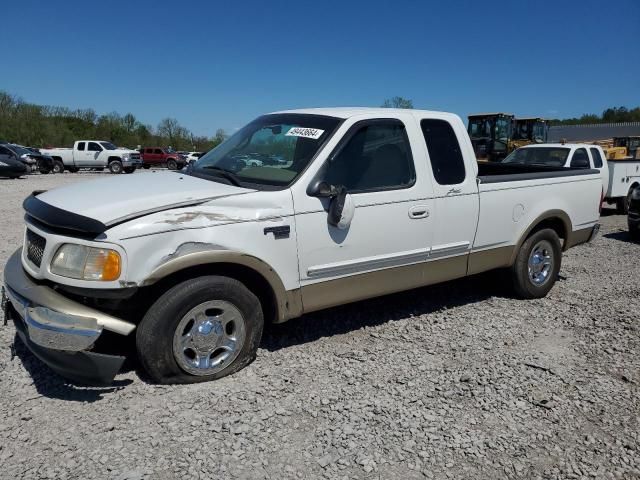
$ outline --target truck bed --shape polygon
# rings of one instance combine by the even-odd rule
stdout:
[[[478,162],[478,177],[482,184],[529,180],[565,177],[584,175],[601,174],[597,169],[540,166],[532,165],[507,164],[487,162]]]

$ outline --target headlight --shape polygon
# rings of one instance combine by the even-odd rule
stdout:
[[[121,259],[119,253],[110,249],[97,248],[74,244],[63,244],[57,251],[51,263],[50,269],[52,273],[66,277],[84,280],[113,281],[120,277],[121,269]]]
[[[122,156],[122,160],[126,161],[127,160],[129,159],[130,155],[129,153],[124,153]]]

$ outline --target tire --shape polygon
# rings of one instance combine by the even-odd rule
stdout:
[[[632,240],[637,242],[640,241],[640,226],[633,226],[630,222],[628,225],[629,234]]]
[[[53,169],[52,170],[54,174],[59,173],[63,173],[64,171],[64,165],[61,161],[57,160],[55,160],[53,165]]]
[[[136,333],[136,347],[141,366],[154,382],[166,384],[175,383],[192,383],[215,380],[239,371],[254,360],[262,334],[264,320],[260,303],[257,297],[240,282],[231,278],[220,276],[204,276],[185,281],[173,287],[156,300],[139,324]],[[224,350],[215,346],[221,341],[231,339],[230,335],[236,335],[236,351]],[[202,358],[206,367],[211,359],[218,360],[224,355],[231,351],[219,364],[205,368],[196,364],[196,359]],[[197,311],[206,311],[199,326],[194,321]],[[222,326],[214,320],[225,317],[235,319]],[[232,334],[227,334],[227,327],[234,322]],[[224,313],[215,315],[208,310],[217,310]],[[205,325],[213,319],[214,324]],[[182,342],[187,337],[191,342]],[[204,352],[198,358],[198,351]]]
[[[514,290],[517,296],[524,299],[532,299],[545,297],[555,283],[561,266],[562,254],[560,240],[556,232],[550,229],[542,229],[531,234],[521,246],[515,261],[511,269],[511,273]],[[550,259],[550,265],[546,264]]]
[[[618,198],[616,200],[616,211],[618,214],[627,215],[629,210],[629,206],[631,201],[631,196],[633,191],[635,187],[632,187],[629,191],[626,197]]]
[[[149,165],[143,165],[143,168],[146,169],[150,169],[151,166]]]
[[[171,159],[170,158],[167,162],[167,168],[171,170],[176,170],[177,168],[177,163],[175,160]]]
[[[114,160],[109,163],[108,167],[111,173],[114,174],[121,174],[123,170],[123,169],[121,161],[117,160]]]
[[[126,167],[123,169],[124,173],[129,174],[133,173],[136,169],[136,167]]]
[[[77,167],[70,167],[69,166],[68,171],[72,173],[77,173],[80,169]]]

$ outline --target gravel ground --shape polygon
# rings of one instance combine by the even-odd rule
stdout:
[[[145,383],[134,370],[118,375],[115,388],[76,388],[52,373],[18,343],[12,360],[9,346],[14,342],[14,326],[0,327],[0,478],[253,478],[640,478],[639,382],[640,245],[628,241],[625,218],[608,212],[602,219],[601,235],[591,244],[574,248],[564,256],[560,280],[545,300],[521,301],[510,298],[496,275],[485,275],[312,314],[267,331],[255,362],[236,375],[211,383],[181,386],[158,386]],[[22,199],[33,190],[46,189],[100,175],[67,173],[0,182],[3,205],[0,233],[0,268],[23,240]]]

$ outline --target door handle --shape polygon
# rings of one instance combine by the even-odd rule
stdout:
[[[419,219],[426,218],[431,214],[426,206],[419,205],[417,206],[411,207],[409,210],[409,217],[412,219]]]
[[[456,194],[461,193],[461,188],[451,188],[447,193],[447,195]]]

